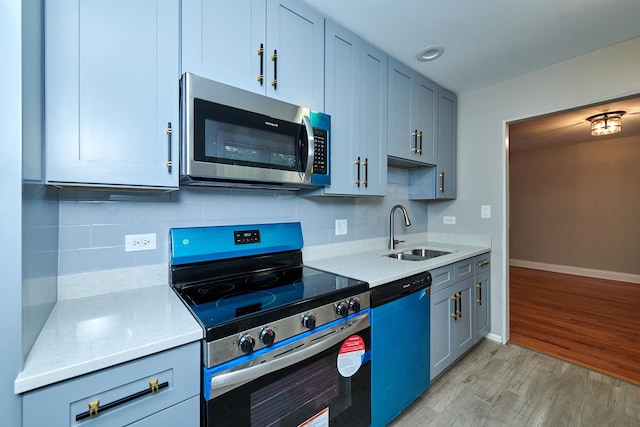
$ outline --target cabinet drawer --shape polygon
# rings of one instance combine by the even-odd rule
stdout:
[[[23,425],[28,427],[45,425],[68,426],[88,425],[92,427],[99,426],[127,425],[184,401],[199,394],[200,376],[200,343],[192,343],[180,347],[62,382],[24,394],[23,399]],[[97,414],[87,417],[91,403],[99,400]],[[150,392],[151,384],[157,381],[159,388],[154,392]],[[105,405],[114,404],[111,408],[105,409]]]
[[[454,282],[457,283],[463,280],[474,277],[474,258],[470,258],[465,260],[459,261],[454,264]]]
[[[446,288],[454,283],[453,264],[449,264],[432,270],[430,270],[432,277],[431,292],[432,294],[438,291]]]
[[[491,264],[491,252],[485,254],[479,255],[474,258],[474,262],[475,272],[476,275],[491,271],[490,270]]]

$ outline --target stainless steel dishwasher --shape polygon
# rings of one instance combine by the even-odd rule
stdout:
[[[430,287],[432,279],[430,272],[425,272],[372,288],[371,293],[371,393],[372,427],[385,426],[429,388],[430,381]]]

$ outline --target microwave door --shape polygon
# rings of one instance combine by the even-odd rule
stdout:
[[[298,169],[301,179],[305,182],[310,182],[313,165],[315,149],[315,143],[314,132],[310,120],[307,116],[302,116],[302,123],[299,130],[298,145]]]

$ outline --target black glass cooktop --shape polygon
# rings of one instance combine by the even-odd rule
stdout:
[[[237,276],[184,287],[176,290],[187,304],[205,329],[207,341],[214,340],[242,330],[270,322],[314,308],[342,298],[347,298],[359,293],[368,291],[368,283],[303,266],[297,266],[276,271],[258,272],[243,276]]]

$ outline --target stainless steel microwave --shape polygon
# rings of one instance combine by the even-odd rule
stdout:
[[[318,186],[330,185],[330,116],[322,113],[203,78],[186,72],[181,79],[180,113],[181,118],[180,183],[184,185],[253,187],[295,189]]]

